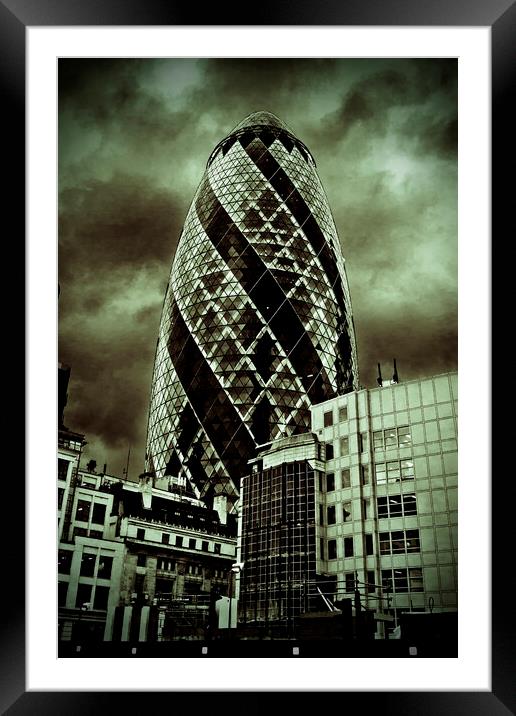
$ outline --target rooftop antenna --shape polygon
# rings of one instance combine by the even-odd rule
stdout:
[[[396,365],[396,360],[397,359],[393,358],[394,370],[392,381],[394,383],[399,383],[399,378]]]
[[[124,470],[123,471],[124,476],[125,474],[125,479],[128,480],[128,474],[129,466],[130,454],[131,448],[129,444],[127,459],[126,466]]]
[[[378,363],[378,373],[377,382],[380,387],[384,386],[383,385],[380,363]]]

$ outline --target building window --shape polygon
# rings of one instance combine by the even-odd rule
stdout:
[[[373,445],[375,450],[394,447],[405,447],[411,444],[410,428],[407,426],[402,426],[404,427],[391,428],[381,431],[377,431],[373,432]]]
[[[365,537],[365,549],[366,555],[373,555],[374,551],[373,550],[373,536],[370,534],[366,534]]]
[[[411,444],[411,439],[410,428],[407,426],[397,427],[397,440],[399,447],[403,447]]]
[[[103,537],[103,532],[98,530],[94,530],[92,528],[89,532],[89,536],[92,538],[102,539]]]
[[[326,477],[326,488],[327,492],[330,492],[335,490],[335,478],[333,473],[328,473]]]
[[[335,524],[336,520],[336,510],[334,505],[332,505],[327,507],[327,524],[330,525]]]
[[[420,543],[419,532],[418,528],[413,530],[406,530],[405,532],[406,552],[420,552]]]
[[[217,554],[221,554],[221,544],[219,543],[215,543],[214,548],[214,553]]]
[[[90,577],[94,577],[96,558],[96,554],[84,553],[82,555],[80,571],[80,576]]]
[[[343,456],[349,455],[349,438],[347,437],[342,437],[340,440],[340,455]]]
[[[98,568],[97,577],[103,579],[110,579],[112,570],[113,558],[109,556],[105,556],[101,555],[99,560],[99,564]]]
[[[70,574],[71,562],[72,562],[73,552],[69,550],[59,550],[58,555],[58,572],[64,574]]]
[[[167,545],[170,544],[170,534],[166,533],[162,533],[161,538],[162,543]]]
[[[410,460],[405,460],[403,461],[391,461],[387,463],[379,463],[375,465],[376,482],[379,484],[383,484],[387,482],[398,482],[401,480],[405,480],[414,479],[414,463]]]
[[[364,500],[366,499],[362,500],[362,516],[363,520],[367,520],[368,518],[368,500]]]
[[[73,531],[73,533],[74,537],[81,536],[87,536],[88,532],[89,531],[85,528],[79,527],[75,527]]]
[[[329,540],[328,543],[328,559],[330,560],[337,559],[337,541],[335,540]]]
[[[345,537],[344,540],[344,556],[347,557],[351,557],[354,555],[353,538],[354,537]]]
[[[319,507],[319,523],[322,527],[324,524],[324,508],[322,504],[320,504]]]
[[[355,572],[345,573],[345,589],[346,593],[350,593],[354,592],[355,588]]]
[[[362,453],[366,451],[367,449],[367,433],[360,433],[358,436],[359,448],[359,452]]]
[[[181,536],[177,536],[176,539],[176,546],[178,547],[182,547],[183,545],[183,537]]]
[[[90,514],[91,502],[84,500],[78,500],[77,505],[75,519],[79,521],[85,522],[89,521]]]
[[[63,499],[64,497],[64,492],[65,492],[64,488],[58,488],[58,508],[59,510],[62,506]]]
[[[189,541],[189,549],[196,549],[196,539],[194,538],[190,538]]]
[[[67,606],[66,605],[67,594],[68,588],[68,582],[60,581],[58,583],[58,606],[63,607]]]
[[[344,469],[341,471],[342,481],[342,487],[345,488],[349,488],[350,486],[350,469]]]
[[[93,505],[92,518],[92,522],[96,524],[104,524],[105,520],[106,509],[106,505],[103,503],[94,503]]]
[[[342,508],[343,506],[343,522],[350,522],[351,520],[351,502],[344,502]]]
[[[329,411],[324,413],[323,419],[324,427],[329,427],[333,425],[333,411]]]
[[[322,538],[320,538],[320,559],[323,560],[325,559],[324,543],[324,539]]]
[[[339,422],[346,422],[348,419],[348,410],[347,406],[341,406],[339,409]]]
[[[68,472],[69,461],[59,458],[58,461],[58,479],[64,481],[66,481]]]
[[[370,594],[375,593],[376,589],[375,580],[375,572],[373,571],[367,571],[367,593]]]
[[[157,559],[157,569],[169,571],[174,571],[175,569],[175,561],[165,558],[161,557]]]
[[[110,588],[106,586],[101,586],[97,585],[95,589],[94,602],[94,609],[101,610],[107,610],[108,600]]]
[[[145,529],[141,528],[138,528],[137,530],[136,539],[144,541],[145,539]]]
[[[91,604],[91,594],[92,586],[87,584],[79,583],[77,589],[75,606],[80,609],[87,604]]]
[[[423,579],[422,570],[418,568],[411,568],[408,570],[405,568],[382,570],[382,584],[385,591],[397,593],[418,592],[423,591]]]
[[[334,447],[332,443],[327,443],[326,446],[326,460],[330,460],[334,458]]]
[[[147,559],[145,554],[138,554],[137,557],[137,566],[140,567],[145,567],[146,565],[146,561]]]
[[[369,467],[366,465],[360,465],[361,484],[364,485],[368,484],[369,480]]]
[[[324,492],[324,482],[323,475],[321,472],[319,475],[319,490],[321,493]]]
[[[380,533],[380,552],[383,554],[394,554],[401,553],[420,552],[420,547],[419,530],[415,530],[397,531]]]
[[[413,515],[417,514],[416,496],[413,494],[395,495],[384,497],[378,497],[377,500],[378,518],[395,517]]]
[[[201,548],[204,551],[209,551],[209,542],[207,541],[202,541]]]

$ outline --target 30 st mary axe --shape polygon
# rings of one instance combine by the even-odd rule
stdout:
[[[251,114],[214,148],[189,210],[173,262],[162,312],[151,392],[147,442],[147,469],[159,475],[184,475],[208,503],[215,492],[237,495],[240,478],[248,472],[247,461],[253,455],[256,445],[310,429],[310,405],[358,388],[358,372],[351,304],[341,248],[333,218],[310,151],[276,115],[262,111]]]

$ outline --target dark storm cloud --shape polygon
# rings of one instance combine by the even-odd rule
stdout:
[[[87,455],[120,475],[131,444],[131,474],[134,478],[143,467],[148,400],[161,307],[170,265],[185,216],[212,149],[243,117],[262,108],[276,113],[312,151],[337,224],[345,256],[356,325],[361,383],[374,386],[378,360],[389,374],[391,357],[396,357],[402,380],[437,373],[456,368],[456,198],[457,80],[455,60],[331,60],[298,59],[162,60],[66,60],[59,65],[59,274],[61,289],[59,312],[59,356],[73,368],[65,420],[70,427],[86,433]]]

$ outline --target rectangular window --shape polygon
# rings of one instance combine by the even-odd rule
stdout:
[[[379,533],[379,537],[380,553],[382,555],[390,553],[390,532]]]
[[[367,593],[371,594],[375,593],[376,589],[375,584],[375,572],[373,571],[367,571]]]
[[[348,410],[347,406],[341,406],[339,409],[339,422],[346,422],[348,419]]]
[[[415,494],[408,494],[404,495],[400,495],[377,498],[378,518],[405,516],[417,514],[416,498]]]
[[[387,480],[386,469],[386,463],[379,463],[375,465],[375,472],[376,480],[377,484],[385,484]]]
[[[95,570],[96,558],[96,554],[83,553],[81,561],[80,574],[82,576],[89,577],[93,577]]]
[[[59,550],[58,555],[58,572],[64,574],[70,574],[71,562],[72,562],[73,552],[69,550]]]
[[[403,531],[395,531],[390,534],[391,540],[391,550],[392,554],[405,553],[405,536]]]
[[[75,527],[73,531],[73,533],[74,537],[79,536],[87,536],[88,532],[89,531],[85,528],[79,527]]]
[[[166,533],[162,533],[161,538],[162,543],[165,544],[170,544],[170,534]]]
[[[383,438],[383,431],[374,431],[373,434],[373,445],[375,450],[382,449],[383,449],[384,445]]]
[[[87,584],[79,583],[78,586],[76,596],[76,602],[75,604],[76,608],[82,609],[84,607],[91,604],[91,594],[92,586]]]
[[[106,509],[106,505],[103,503],[93,503],[92,519],[92,523],[104,525],[105,519]]]
[[[419,532],[418,528],[413,530],[406,530],[405,534],[406,536],[406,552],[420,552],[420,543]]]
[[[141,528],[138,528],[137,530],[136,539],[144,541],[145,539],[145,529]]]
[[[65,488],[58,488],[58,508],[59,510],[62,506],[63,499],[65,490],[63,489]]]
[[[366,499],[362,500],[362,518],[363,520],[367,520],[368,518],[368,500],[364,500]]]
[[[410,568],[409,571],[409,577],[410,591],[415,592],[420,592],[424,590],[423,583],[423,577],[422,570],[417,568]]]
[[[336,510],[334,505],[332,505],[327,507],[327,524],[330,525],[335,524],[336,520]]]
[[[411,444],[411,438],[410,429],[407,425],[403,427],[397,427],[397,440],[399,447],[403,447]]]
[[[93,605],[94,609],[103,610],[107,610],[108,600],[110,588],[106,586],[101,586],[97,585],[95,589],[94,601]]]
[[[394,462],[387,462],[387,482],[395,482],[400,480],[401,473],[400,470],[400,464],[398,460]]]
[[[344,540],[344,556],[347,557],[352,557],[354,553],[353,541],[353,537],[345,537]]]
[[[208,541],[202,541],[202,545],[201,547],[203,551],[209,551],[209,545]]]
[[[113,558],[109,556],[105,556],[101,555],[99,560],[99,564],[98,568],[97,577],[103,579],[110,579],[112,570]]]
[[[349,438],[347,437],[342,437],[340,440],[340,455],[343,456],[349,455]]]
[[[343,505],[343,522],[350,522],[351,520],[351,502],[344,502]]]
[[[216,554],[220,554],[221,552],[221,544],[219,543],[215,543],[214,548],[214,553]]]
[[[323,477],[324,477],[322,473],[320,473],[319,476],[319,490],[321,493],[324,492],[324,482]]]
[[[60,581],[58,584],[58,606],[63,607],[67,606],[66,605],[67,594],[68,588],[68,582]]]
[[[59,458],[58,461],[58,479],[61,480],[66,481],[67,477],[69,462],[70,461],[66,460]]]
[[[337,559],[337,541],[335,540],[329,540],[328,543],[328,559],[330,560]]]
[[[145,567],[147,559],[145,554],[138,554],[137,557],[137,566],[141,567]]]
[[[345,574],[345,589],[346,593],[350,593],[354,592],[355,588],[355,576],[354,572],[350,572]]]
[[[401,461],[401,479],[404,480],[414,479],[415,475],[414,470],[414,465],[413,461],[409,460]]]
[[[182,547],[183,545],[183,537],[181,536],[176,536],[176,546],[178,547]]]
[[[324,543],[324,539],[322,538],[320,538],[320,559],[323,560],[325,559]]]
[[[89,531],[89,536],[93,538],[102,539],[103,537],[103,532],[98,530],[94,530],[92,529],[90,530]]]
[[[323,417],[324,427],[329,427],[333,425],[333,411],[327,411],[329,412],[325,412]]]
[[[335,478],[333,473],[328,473],[326,477],[326,488],[327,492],[330,492],[335,490]]]
[[[373,536],[370,534],[366,534],[365,537],[365,549],[366,555],[373,555]]]
[[[330,460],[334,458],[334,447],[332,443],[327,443],[326,446],[326,460]]]
[[[366,451],[367,449],[367,433],[360,433],[358,437],[359,445],[359,452],[362,453]]]
[[[417,592],[423,591],[423,577],[421,568],[410,568],[408,571],[406,568],[382,570],[382,584],[385,591],[398,593]]]
[[[76,520],[84,522],[88,522],[90,515],[91,502],[84,500],[78,500],[77,505],[75,517]]]
[[[322,527],[324,524],[324,508],[322,504],[320,504],[319,507],[319,523]]]
[[[391,428],[383,431],[384,435],[384,444],[386,448],[390,447],[397,446],[397,437],[396,428]]]
[[[349,488],[350,486],[350,469],[343,469],[341,473],[342,481],[342,487],[345,488]]]
[[[361,465],[360,468],[361,481],[362,485],[364,485],[368,484],[369,480],[369,467],[366,465]]]
[[[196,549],[196,539],[194,538],[190,538],[189,541],[189,549]]]

